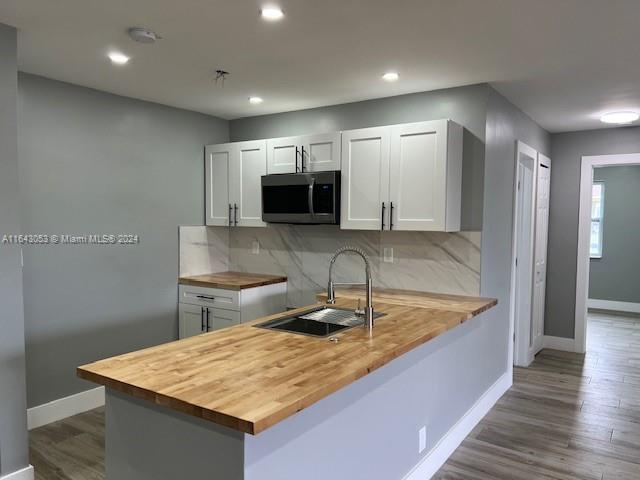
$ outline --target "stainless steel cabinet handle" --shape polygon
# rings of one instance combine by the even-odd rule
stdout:
[[[237,214],[238,212],[238,208],[237,204],[234,203],[234,225],[237,226],[238,224]]]
[[[381,222],[381,230],[384,230],[385,228],[385,218],[384,220],[385,214],[385,202],[382,202]]]
[[[204,311],[204,307],[201,307],[201,331],[204,332],[205,330],[205,326]]]
[[[229,204],[229,226],[233,225],[232,224],[232,206],[233,205]]]
[[[304,173],[305,169],[305,163],[304,165],[305,155],[304,157],[305,153],[304,146],[302,146],[301,149],[301,172]]]
[[[299,149],[296,145],[295,150],[295,173],[298,173],[299,171],[298,162],[299,150]]]
[[[209,332],[210,330],[210,309],[208,308],[206,308],[206,331]]]
[[[393,211],[394,209],[393,202],[390,202],[390,214],[389,221],[390,219],[389,225],[390,223],[390,228],[388,229],[392,230],[393,228]]]

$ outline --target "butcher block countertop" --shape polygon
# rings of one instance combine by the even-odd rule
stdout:
[[[247,323],[96,362],[77,368],[78,376],[118,391],[250,434],[257,434],[421,345],[495,305],[497,300],[404,291],[380,290],[374,292],[375,311],[387,314],[376,320],[372,336],[362,327],[355,327],[335,334],[339,341],[253,327],[257,323],[303,312],[318,305],[312,305]],[[336,307],[354,308],[362,292],[338,289]]]
[[[286,282],[288,277],[282,276],[229,271],[225,272],[213,273],[194,276],[180,277],[178,283],[184,285],[196,286],[232,290],[240,290],[262,286]]]

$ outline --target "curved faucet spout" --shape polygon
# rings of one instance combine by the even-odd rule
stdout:
[[[370,263],[366,254],[359,248],[351,246],[345,246],[336,251],[336,253],[331,258],[329,266],[329,278],[327,290],[327,304],[335,304],[335,291],[334,286],[336,285],[333,281],[332,277],[333,273],[333,266],[337,258],[341,255],[348,252],[357,254],[363,259],[365,266],[365,271],[366,279],[365,283],[340,283],[340,285],[365,285],[366,291],[365,325],[365,327],[370,330],[373,328],[373,320],[374,314],[372,300],[372,281]]]

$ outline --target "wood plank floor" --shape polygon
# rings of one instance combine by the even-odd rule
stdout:
[[[516,369],[513,387],[481,422],[436,475],[435,479],[506,480],[569,480],[640,480],[640,319],[592,313],[589,319],[588,334],[588,352],[585,356],[550,350],[541,351],[529,369]],[[30,432],[31,463],[35,466],[36,480],[104,480],[104,410],[98,409],[34,430]]]

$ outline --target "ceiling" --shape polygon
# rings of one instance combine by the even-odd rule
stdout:
[[[264,22],[257,13],[263,2],[255,0],[1,0],[0,21],[19,28],[19,60],[20,70],[114,93],[207,113],[230,119],[483,82],[488,82],[545,128],[553,132],[603,127],[598,118],[602,112],[621,109],[640,109],[640,62],[638,58],[637,26],[640,19],[640,0],[278,0],[286,16],[279,22]],[[135,44],[125,33],[130,25],[152,28],[164,38],[153,45]],[[114,67],[105,56],[110,49],[119,49],[132,57],[126,66]],[[216,67],[232,72],[223,88],[212,81]],[[400,81],[388,84],[379,78],[386,70],[398,70]],[[262,105],[250,105],[247,100],[253,94],[264,98]]]

